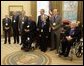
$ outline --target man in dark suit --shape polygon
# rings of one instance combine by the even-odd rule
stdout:
[[[49,17],[45,14],[43,13],[45,12],[43,8],[42,10],[41,8],[40,13],[42,15],[38,16],[38,21],[37,28],[39,32],[39,43],[41,51],[45,52],[47,49],[47,43],[49,35]]]
[[[31,45],[33,41],[34,35],[35,35],[34,32],[35,28],[35,24],[33,20],[32,21],[31,17],[29,17],[27,22],[24,23],[23,28],[23,45],[22,43],[23,46],[21,48],[22,50],[29,51],[31,47]]]
[[[3,25],[3,29],[5,36],[5,40],[4,44],[8,43],[7,42],[7,38],[8,36],[8,40],[9,44],[11,44],[10,39],[11,34],[10,36],[11,28],[11,19],[7,17],[9,16],[7,14],[3,20],[2,19]]]
[[[53,11],[52,17],[51,15],[50,20],[51,32],[51,50],[56,49],[58,54],[58,50],[60,43],[60,33],[61,29],[60,31],[61,27],[61,22],[62,24],[61,20],[61,16],[59,14],[58,16],[58,11],[59,10],[55,9]],[[56,38],[55,39],[55,37],[56,37]],[[55,43],[55,41],[56,41],[56,42]]]
[[[12,18],[12,25],[13,31],[14,43],[15,44],[17,40],[17,45],[19,42],[19,25],[18,27],[19,19],[19,15],[16,14],[16,12],[14,12]]]
[[[22,39],[23,35],[22,36],[23,32],[23,27],[24,23],[28,21],[28,17],[25,15],[25,11],[22,11],[22,14],[19,19],[19,27],[20,31],[19,29],[21,36],[21,41],[20,45],[23,43],[23,41],[22,43],[23,37]]]
[[[62,53],[59,54],[61,55],[65,55],[63,56],[68,57],[70,49],[73,44],[73,41],[74,43],[79,36],[80,38],[80,29],[79,31],[76,27],[76,23],[71,23],[70,25],[70,29],[68,29],[65,33],[65,38],[63,38],[61,44],[62,42]]]

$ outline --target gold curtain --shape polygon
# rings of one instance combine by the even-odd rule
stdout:
[[[35,20],[36,22],[37,14],[37,1],[31,1],[31,13],[33,20]]]
[[[83,26],[83,1],[78,1],[78,8],[77,19],[78,20],[80,21]]]
[[[60,15],[62,16],[62,1],[50,1],[50,9],[52,10],[56,8],[57,8]]]

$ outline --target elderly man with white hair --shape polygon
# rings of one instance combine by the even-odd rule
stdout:
[[[62,53],[60,53],[60,55],[64,55],[64,57],[68,57],[70,49],[73,44],[73,43],[76,39],[79,35],[80,36],[79,32],[80,34],[79,30],[76,29],[77,25],[75,22],[71,22],[73,23],[70,23],[70,27],[65,33],[65,37],[62,41],[61,44],[62,42]]]

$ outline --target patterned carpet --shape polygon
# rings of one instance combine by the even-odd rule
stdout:
[[[16,51],[18,52],[14,52],[10,54],[4,58],[3,63],[5,65],[46,65],[50,63],[50,60],[48,56],[40,52],[35,51],[33,52],[29,51],[31,52]]]

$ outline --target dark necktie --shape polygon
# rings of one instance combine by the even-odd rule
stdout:
[[[8,19],[6,19],[6,23],[8,23]]]
[[[42,23],[42,27],[45,25],[43,21]]]
[[[54,23],[55,21],[55,15],[54,17]]]

